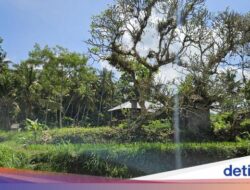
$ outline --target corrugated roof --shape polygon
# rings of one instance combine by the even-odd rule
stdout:
[[[117,110],[126,109],[132,109],[132,105],[131,101],[127,101],[127,102],[121,104],[115,107],[108,110],[109,112]],[[159,104],[155,104],[151,102],[145,101],[145,105],[146,109],[150,112],[154,112],[158,107],[158,109],[162,106]],[[141,109],[141,107],[137,101],[137,107],[135,108],[140,109]]]

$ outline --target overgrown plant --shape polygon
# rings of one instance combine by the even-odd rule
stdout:
[[[39,134],[45,129],[47,129],[47,126],[38,122],[38,120],[32,121],[34,120],[28,119],[27,118],[25,124],[25,128],[27,131],[31,131],[33,134],[35,143],[37,143],[38,139],[38,134]]]

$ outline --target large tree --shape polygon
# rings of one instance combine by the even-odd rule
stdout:
[[[244,71],[247,67],[247,61],[244,61],[247,56],[246,49],[249,43],[250,22],[246,15],[241,15],[238,13],[226,10],[216,15],[212,15],[207,13],[202,17],[198,17],[197,35],[193,35],[192,41],[192,48],[189,50],[194,52],[188,56],[188,60],[187,69],[192,77],[193,90],[192,94],[186,93],[186,98],[189,102],[185,104],[190,108],[186,117],[193,118],[193,122],[186,123],[188,127],[192,128],[194,122],[200,121],[197,126],[202,126],[206,123],[205,127],[209,127],[209,122],[202,122],[205,120],[209,121],[209,111],[213,103],[217,102],[225,103],[227,99],[232,103],[235,101],[234,105],[238,103],[234,96],[238,95],[239,100],[240,85],[239,76],[245,84],[246,80]],[[208,113],[202,117],[197,112],[206,110],[204,111]],[[242,75],[237,71],[239,67],[242,71]],[[241,60],[239,63],[235,60]]]
[[[188,1],[181,7],[179,7],[178,1],[156,0],[118,0],[115,5],[111,6],[100,15],[93,18],[91,29],[92,38],[87,42],[91,45],[90,49],[94,58],[108,61],[112,65],[121,71],[127,72],[133,78],[135,87],[138,91],[138,100],[142,110],[142,117],[148,115],[145,105],[145,100],[153,85],[154,77],[159,70],[163,65],[170,64],[179,58],[185,51],[186,47],[190,44],[189,35],[191,28],[186,27],[185,29],[178,27],[177,12],[180,8],[179,20],[186,26],[192,16],[198,14],[204,1],[198,0]],[[143,48],[143,44],[148,40],[152,40],[151,44],[155,44],[155,48],[153,45]],[[184,36],[180,37],[180,32]]]
[[[29,82],[29,77],[27,82],[29,91],[34,89],[30,87],[39,87],[39,93],[34,93],[38,95],[35,99],[34,104],[39,104],[40,108],[39,114],[43,114],[45,116],[39,118],[43,120],[47,123],[48,119],[57,121],[59,126],[62,127],[64,120],[73,119],[74,124],[78,124],[81,114],[85,114],[86,106],[86,100],[90,97],[94,95],[91,91],[96,80],[96,77],[93,70],[87,66],[87,59],[84,55],[73,52],[70,52],[66,49],[58,46],[54,48],[50,48],[47,46],[42,48],[37,44],[34,49],[30,53],[30,57],[25,63],[29,65],[30,75],[26,75],[31,77],[32,71],[37,75],[33,75],[33,80]],[[25,73],[20,73],[23,78],[25,77]],[[21,68],[21,64],[18,68],[19,71]],[[29,95],[29,99],[33,98]],[[21,81],[23,82],[27,80],[26,79]]]
[[[133,77],[134,83],[139,95],[139,102],[142,108],[142,115],[137,123],[139,127],[146,119],[161,113],[163,109],[153,115],[149,114],[145,108],[145,99],[155,85],[155,76],[164,65],[172,64],[176,63],[187,68],[188,72],[192,74],[195,87],[193,94],[194,99],[192,103],[199,101],[199,108],[194,112],[205,113],[201,117],[203,118],[201,123],[188,122],[198,126],[209,127],[209,107],[213,101],[213,96],[208,95],[208,79],[216,72],[218,67],[235,48],[239,44],[242,33],[239,29],[242,24],[241,15],[228,10],[212,16],[205,7],[205,0],[187,0],[183,1],[173,0],[117,0],[114,4],[101,14],[93,18],[91,29],[92,38],[88,40],[93,58],[99,60],[105,60],[118,69],[127,73]],[[158,100],[167,108],[166,99],[163,95],[157,94]],[[189,119],[196,115],[192,110],[188,116]],[[199,116],[194,118],[199,121]]]

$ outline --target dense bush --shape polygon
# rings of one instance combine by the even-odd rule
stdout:
[[[8,132],[4,131],[0,131],[0,142],[7,141],[14,141],[19,144],[50,144],[73,143],[90,143],[94,144],[103,143],[119,143],[142,142],[166,142],[171,141],[172,136],[172,132],[170,123],[166,122],[158,121],[158,120],[148,124],[150,125],[143,126],[142,130],[139,135],[129,128],[124,126],[112,127],[90,127],[86,128],[80,127],[58,128],[45,130],[41,128],[37,129],[32,128],[28,130],[15,132],[15,131]]]
[[[244,119],[240,124],[241,127],[246,128],[250,128],[250,119]]]
[[[26,154],[24,152],[16,150],[14,147],[12,147],[0,144],[0,167],[7,167],[11,168],[12,167],[17,168],[21,168],[27,166],[28,162],[28,158]]]
[[[211,118],[214,136],[213,140],[228,141],[233,141],[241,139],[249,139],[250,135],[249,136],[250,130],[250,120],[247,115],[246,113],[238,113],[226,112],[221,114],[213,115]]]
[[[117,132],[117,130],[113,128],[107,127],[86,128],[85,128],[76,127],[74,128],[68,128],[56,129],[48,131],[48,133],[51,137],[51,139],[49,143],[55,144],[67,142],[70,143],[102,143],[112,141],[113,137],[115,137]],[[43,135],[45,134],[47,133],[43,133]]]
[[[1,166],[8,167],[28,168],[30,169],[51,171],[64,172],[83,174],[104,176],[111,177],[124,177],[126,178],[144,175],[171,170],[175,169],[175,150],[177,145],[170,143],[144,143],[122,144],[69,144],[54,145],[31,145],[23,147],[10,145],[0,146],[0,162]],[[180,145],[183,167],[191,166],[243,156],[250,155],[249,143],[186,143]]]
[[[8,138],[8,133],[7,133],[4,131],[0,131],[0,142],[3,142],[7,140]]]
[[[93,175],[128,178],[138,176],[167,171],[175,169],[175,154],[176,146],[180,146],[183,167],[192,166],[232,158],[250,155],[249,141],[241,140],[243,136],[237,136],[237,143],[226,143],[222,142],[214,143],[185,143],[178,145],[167,141],[171,140],[172,130],[170,122],[156,120],[150,123],[142,128],[142,132],[138,135],[133,133],[130,129],[121,126],[117,127],[76,128],[65,128],[45,130],[39,132],[35,142],[33,131],[12,131],[8,132],[0,131],[0,167],[4,167],[27,168],[31,169]],[[218,135],[227,132],[226,128],[221,127],[220,124],[231,117],[227,115],[222,116],[218,115],[214,120],[214,130]],[[248,120],[245,119],[241,124],[241,128],[248,128]]]
[[[226,112],[227,113],[212,115],[211,118],[213,130],[216,139],[217,138],[219,140],[228,140],[226,141],[233,140],[230,138],[232,138],[230,134],[231,128],[231,122],[233,115],[232,117],[232,113]]]
[[[92,144],[101,143],[125,143],[142,141],[145,142],[165,142],[170,140],[172,132],[168,123],[161,123],[155,122],[143,127],[143,128],[140,134],[134,133],[131,129],[122,127],[123,126],[115,127],[92,127],[86,128],[80,127],[62,128],[58,128],[46,130],[32,130],[17,132],[0,132],[0,141],[10,141],[12,140],[21,144],[49,144],[72,143],[94,143]]]

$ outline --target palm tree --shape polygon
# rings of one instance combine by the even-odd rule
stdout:
[[[15,95],[14,76],[14,72],[9,69],[8,66],[10,62],[10,61],[6,59],[6,52],[2,49],[1,44],[3,40],[0,37],[0,127],[4,129],[6,129],[11,125],[11,121],[15,119],[14,117],[17,115],[18,109],[19,107],[15,100]]]

